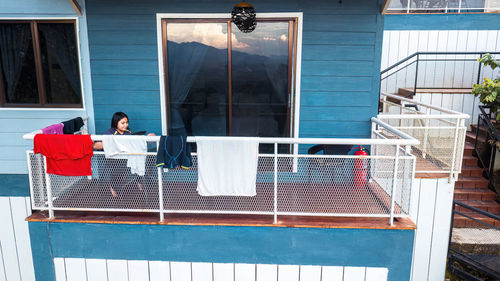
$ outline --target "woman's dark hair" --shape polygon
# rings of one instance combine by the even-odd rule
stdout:
[[[111,127],[115,129],[117,128],[117,125],[120,120],[124,118],[125,118],[129,119],[127,115],[125,113],[121,112],[115,112],[111,120]]]

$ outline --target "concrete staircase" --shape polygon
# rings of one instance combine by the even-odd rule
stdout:
[[[479,165],[479,159],[472,154],[474,147],[474,143],[476,135],[474,125],[473,127],[473,131],[467,133],[466,142],[464,149],[464,155],[462,165],[462,172],[459,176],[458,180],[455,184],[454,199],[463,203],[494,214],[496,215],[500,215],[500,204],[495,201],[496,194],[488,188],[489,180],[483,176],[483,169]],[[464,213],[474,218],[500,227],[500,224],[492,219],[470,211],[458,205],[456,210]],[[477,226],[480,224],[457,214],[454,220],[454,227]]]

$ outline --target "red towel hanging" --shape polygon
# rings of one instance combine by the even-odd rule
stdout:
[[[36,134],[34,140],[34,153],[40,153],[46,157],[47,161],[47,173],[65,176],[88,176],[92,175],[91,168],[91,158],[93,155],[93,144],[90,135],[54,135]]]

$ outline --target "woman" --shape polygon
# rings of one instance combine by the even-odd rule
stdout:
[[[112,186],[123,186],[129,183],[128,182],[122,173],[111,172],[112,167],[125,167],[126,165],[125,161],[121,160],[113,159],[105,159],[105,167],[103,173],[103,177],[108,184],[111,193],[113,197],[117,197],[119,195]],[[132,135],[132,133],[129,129],[129,118],[125,113],[121,112],[115,112],[112,117],[111,122],[111,128],[104,132],[104,135]],[[142,181],[142,176],[133,180],[137,182],[138,189],[142,191],[143,189],[141,181]],[[103,148],[102,142],[94,142],[94,149],[98,150],[102,150]],[[156,135],[151,133],[147,136]]]

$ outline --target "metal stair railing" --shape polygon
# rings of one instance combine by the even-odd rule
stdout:
[[[495,185],[495,164],[496,154],[499,149],[500,143],[500,136],[491,121],[492,115],[493,112],[489,111],[488,114],[485,109],[491,109],[491,106],[479,106],[480,113],[478,116],[478,122],[476,130],[476,136],[474,144],[474,150],[489,181],[489,188],[499,196],[500,195]],[[480,132],[484,132],[484,142],[480,142]],[[480,129],[484,127],[484,130]]]
[[[396,93],[401,89],[407,89],[410,93],[405,96],[407,98],[416,94],[418,89],[471,89],[474,83],[479,83],[485,75],[491,77],[489,69],[480,64],[478,60],[485,54],[500,54],[500,52],[416,52],[381,71],[381,92],[392,93]]]
[[[498,263],[500,257],[496,251],[495,247],[488,247],[488,245],[498,245],[500,242],[500,229],[496,225],[500,221],[500,217],[455,200],[454,199],[451,219],[450,236],[448,250],[447,270],[452,274],[469,281],[500,280],[500,270],[491,265],[488,261],[494,260]],[[467,239],[466,237],[473,237],[474,247],[470,247],[468,243],[459,244]],[[455,218],[462,218],[466,227],[455,225]]]

